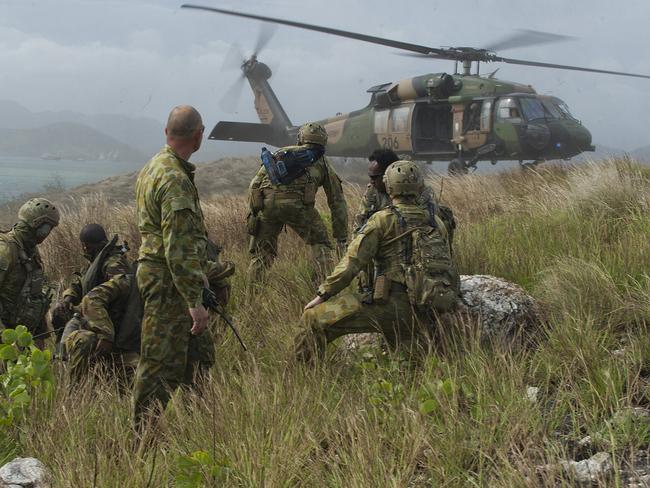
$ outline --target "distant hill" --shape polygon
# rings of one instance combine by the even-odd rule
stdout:
[[[150,118],[110,114],[97,114],[91,115],[70,111],[54,111],[32,112],[21,105],[12,101],[0,100],[0,128],[13,129],[34,129],[58,123],[65,122],[87,126],[107,135],[124,144],[131,146],[143,154],[151,154],[158,151],[163,142],[163,123]]]
[[[51,111],[33,112],[13,101],[0,100],[0,128],[15,129],[33,129],[56,123],[67,122],[88,126],[134,148],[149,157],[157,152],[164,143],[164,122],[148,117],[143,117],[114,114],[87,114],[71,111]],[[205,139],[200,150],[194,154],[193,160],[207,162],[226,156],[244,156],[250,154],[258,154],[262,145],[257,143],[235,143],[227,141],[211,141],[206,138],[216,122],[215,118],[218,114],[207,113],[203,115],[206,128]]]
[[[109,160],[131,162],[146,161],[147,157],[140,151],[92,128],[81,124],[65,122],[60,122],[36,128],[0,128],[0,155],[53,159],[62,159]]]

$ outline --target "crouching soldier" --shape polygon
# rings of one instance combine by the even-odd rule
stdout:
[[[57,208],[49,201],[43,198],[34,198],[29,200],[19,209],[17,222],[9,232],[0,234],[0,331],[5,327],[13,328],[19,325],[25,325],[33,335],[43,335],[47,329],[45,317],[50,301],[50,295],[46,290],[43,266],[37,246],[42,243],[59,223],[60,216]],[[37,346],[43,349],[43,339],[36,339]]]
[[[134,372],[139,358],[142,306],[133,273],[116,275],[105,282],[95,287],[83,296],[81,303],[82,320],[71,320],[66,324],[62,339],[63,348],[68,359],[68,370],[72,380],[79,380],[88,373],[90,367],[95,363],[102,362],[119,372],[123,372],[126,378],[130,378]]]
[[[79,236],[87,264],[78,272],[73,275],[69,286],[63,293],[62,299],[52,310],[52,324],[58,340],[61,338],[64,327],[69,320],[77,322],[74,327],[78,328],[82,327],[83,315],[74,309],[81,303],[83,297],[96,286],[107,281],[117,275],[131,272],[131,266],[125,254],[127,249],[125,244],[117,245],[118,236],[115,236],[109,241],[104,228],[98,224],[88,224],[82,228]]]
[[[296,339],[296,355],[299,360],[308,361],[323,357],[328,343],[345,334],[375,332],[383,333],[390,348],[403,350],[410,358],[428,350],[432,327],[431,321],[436,319],[436,315],[455,308],[460,286],[459,276],[452,261],[447,227],[438,215],[432,201],[425,206],[417,202],[424,188],[423,177],[418,166],[410,161],[397,161],[387,168],[383,180],[392,203],[389,207],[373,213],[351,242],[344,257],[318,289],[317,297],[307,304],[300,321],[303,330]],[[375,277],[371,298],[367,299],[356,293],[341,293],[369,263],[374,263]]]
[[[67,323],[63,334],[62,341],[68,362],[68,370],[72,380],[78,380],[87,374],[92,365],[99,362],[105,363],[124,375],[129,381],[133,376],[139,359],[141,327],[143,307],[135,280],[135,271],[127,274],[120,274],[97,286],[85,294],[81,302],[81,309],[83,320],[71,320]],[[229,298],[230,283],[229,278],[234,272],[234,265],[230,262],[217,261],[208,261],[207,278],[221,305],[225,306]],[[208,346],[196,346],[200,349],[193,352],[200,358],[199,362],[202,368],[210,368],[214,363],[214,348],[211,340]]]

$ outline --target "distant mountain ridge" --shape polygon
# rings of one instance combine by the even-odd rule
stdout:
[[[14,101],[0,100],[0,128],[11,129],[35,129],[53,124],[65,122],[87,126],[137,150],[143,154],[151,154],[157,152],[162,144],[163,124],[153,119],[144,117],[133,117],[115,114],[99,114],[91,115],[70,111],[53,111],[33,112]]]
[[[0,155],[49,159],[90,160],[107,160],[131,162],[146,161],[147,157],[140,151],[116,139],[85,125],[67,122],[58,122],[41,127],[16,129],[0,128]]]

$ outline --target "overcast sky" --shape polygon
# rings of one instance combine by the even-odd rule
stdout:
[[[151,117],[163,121],[171,107],[185,102],[197,106],[209,127],[219,120],[257,121],[249,89],[244,90],[236,113],[224,113],[219,106],[220,95],[238,78],[238,71],[223,71],[222,64],[231,43],[238,42],[247,54],[252,50],[260,26],[259,22],[178,8],[184,1],[106,0],[0,0],[0,98],[17,101],[33,111],[68,109],[88,113],[115,113]],[[530,29],[575,36],[573,41],[504,51],[502,55],[517,58],[650,74],[650,0],[425,0],[419,1],[351,0],[244,0],[236,1],[186,0],[190,3],[222,7],[346,29],[429,46],[483,46],[518,29]],[[290,118],[296,124],[364,107],[369,99],[365,90],[372,85],[427,73],[453,71],[453,62],[414,59],[395,55],[393,49],[281,26],[260,57],[275,71],[271,83]],[[650,80],[495,64],[481,69],[484,73],[499,67],[498,78],[532,84],[538,92],[561,97],[592,132],[595,143],[630,150],[650,143]]]

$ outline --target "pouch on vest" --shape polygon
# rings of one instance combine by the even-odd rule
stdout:
[[[247,231],[248,234],[252,236],[256,235],[259,227],[259,222],[260,220],[258,216],[253,214],[252,212],[249,212],[246,219]]]
[[[255,188],[251,190],[250,199],[251,208],[254,212],[258,212],[262,210],[264,206],[264,196],[263,191],[259,188]]]
[[[311,166],[324,155],[324,147],[307,147],[300,149],[281,150],[273,154],[266,148],[262,148],[261,159],[269,178],[274,185],[289,184],[304,173]]]
[[[390,295],[390,291],[392,283],[392,280],[388,279],[385,275],[380,275],[375,278],[373,290],[373,302],[379,304],[384,304],[388,302]]]
[[[316,195],[317,189],[315,183],[310,181],[306,184],[304,188],[303,199],[303,203],[306,205],[315,205]]]
[[[420,226],[409,229],[402,239],[403,253],[403,267],[406,287],[410,303],[415,307],[433,309],[438,312],[446,312],[452,310],[456,304],[460,289],[460,277],[452,261],[448,242],[441,232],[435,219],[434,209],[430,208],[431,221],[429,225]],[[397,215],[401,227],[405,229],[405,222],[395,207],[390,208]]]

